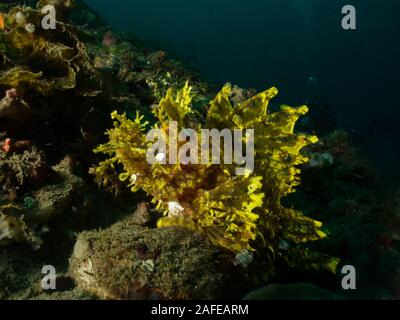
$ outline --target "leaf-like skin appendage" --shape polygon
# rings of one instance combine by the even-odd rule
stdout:
[[[185,118],[191,111],[190,104],[191,106],[192,98],[191,93],[192,89],[187,81],[183,89],[177,93],[175,97],[172,89],[168,90],[165,97],[159,102],[159,107],[155,109],[154,114],[160,121],[161,123],[171,121],[177,121],[179,128],[183,128]]]
[[[138,115],[135,120],[129,120],[125,116],[114,113],[115,128],[108,131],[110,142],[99,147],[95,151],[107,154],[110,158],[99,165],[95,171],[98,181],[109,182],[108,174],[117,163],[123,166],[122,180],[130,180],[133,191],[141,189],[149,194],[158,208],[166,214],[158,222],[158,227],[180,226],[201,234],[212,243],[236,253],[246,250],[257,250],[268,252],[270,261],[278,253],[283,257],[290,251],[281,248],[280,243],[285,242],[294,250],[300,244],[321,239],[327,236],[321,229],[322,223],[305,216],[300,212],[282,205],[282,198],[295,191],[295,187],[300,184],[300,171],[299,166],[308,162],[308,158],[300,153],[303,148],[318,141],[317,137],[294,132],[297,119],[308,112],[306,105],[295,109],[284,105],[279,112],[269,113],[268,106],[270,100],[277,95],[278,89],[272,88],[259,94],[242,103],[232,104],[230,98],[232,90],[229,84],[224,86],[209,106],[207,118],[204,124],[198,126],[198,137],[201,129],[244,129],[254,129],[255,161],[255,170],[243,176],[235,176],[236,164],[154,164],[146,163],[146,149],[150,146],[145,137],[143,118]],[[191,89],[187,83],[184,88],[175,94],[171,89],[162,100],[154,113],[160,122],[152,128],[159,128],[167,134],[170,121],[176,121],[180,129],[184,128],[186,115],[191,111]],[[325,268],[334,272],[338,259],[324,257],[318,266],[318,254],[305,251],[304,255],[297,254],[299,264],[307,265],[307,259],[312,261],[309,265]]]

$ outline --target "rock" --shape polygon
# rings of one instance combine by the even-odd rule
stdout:
[[[31,109],[26,102],[20,99],[16,98],[8,97],[4,97],[0,102],[0,118],[4,118],[12,120],[19,122],[25,122],[31,117],[33,113]]]
[[[323,154],[317,153],[312,153],[310,156],[310,160],[307,166],[305,167],[310,168],[321,168],[333,165],[334,161],[334,160],[333,156],[329,153],[321,153]]]
[[[119,41],[118,37],[111,32],[106,32],[103,38],[102,44],[105,46],[111,46],[116,45]]]
[[[244,297],[243,300],[343,300],[343,298],[336,294],[327,290],[323,289],[311,284],[303,283],[293,284],[286,285],[276,284],[272,284],[260,289],[251,292]]]
[[[23,153],[24,151],[28,151],[32,149],[33,145],[33,142],[29,140],[20,140],[14,141],[13,139],[7,138],[6,138],[4,142],[0,143],[1,145],[1,150],[7,153]]]
[[[137,208],[133,214],[132,218],[132,222],[140,226],[144,226],[151,220],[150,213],[150,208],[149,204],[145,202],[142,202],[138,204]]]
[[[64,167],[64,163],[60,163],[59,165],[53,167],[53,170],[60,176],[60,182],[48,185],[34,193],[35,198],[38,203],[37,211],[36,215],[38,219],[36,220],[44,223],[48,222],[52,218],[59,216],[68,209],[72,207],[75,199],[80,197],[86,186],[82,179],[74,175]]]
[[[80,300],[78,301],[87,300],[95,300],[94,297],[79,289],[68,290],[70,291],[60,292],[50,292],[41,294],[36,296],[32,298],[29,299],[32,300],[52,300],[50,301],[58,300],[63,301]]]
[[[241,295],[234,290],[241,287],[241,277],[234,266],[230,263],[223,263],[229,260],[219,249],[206,243],[196,235],[186,229],[174,228],[151,229],[136,225],[131,216],[124,220],[103,231],[84,232],[79,235],[70,262],[70,274],[75,280],[78,287],[103,299],[131,299],[136,300],[159,299],[211,299],[237,297]]]
[[[74,175],[62,163],[53,167],[59,178],[56,183],[47,185],[37,191],[33,192],[29,203],[34,204],[31,206],[26,206],[26,200],[22,206],[11,204],[0,207],[0,247],[8,245],[12,243],[19,243],[26,242],[31,244],[33,248],[38,249],[42,243],[41,234],[47,232],[48,228],[45,225],[71,208],[76,201],[80,201],[86,186],[82,179]]]

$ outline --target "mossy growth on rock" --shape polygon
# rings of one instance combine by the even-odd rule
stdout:
[[[245,290],[244,277],[232,264],[226,263],[228,257],[221,250],[205,242],[199,237],[188,230],[181,228],[174,228],[152,229],[136,225],[131,216],[126,219],[117,223],[107,230],[83,232],[78,237],[70,263],[70,274],[75,280],[78,287],[103,299],[132,299],[136,300],[149,299],[208,299],[239,298],[241,293]]]
[[[29,243],[33,248],[38,249],[42,243],[41,235],[48,231],[47,224],[52,220],[68,211],[73,205],[77,206],[82,200],[82,196],[83,192],[86,188],[84,181],[80,178],[72,174],[65,163],[61,162],[60,164],[52,168],[56,177],[55,181],[25,195],[18,200],[8,201],[4,204],[0,203],[0,247],[14,243]]]

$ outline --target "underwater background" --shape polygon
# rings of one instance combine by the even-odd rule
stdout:
[[[141,1],[115,0],[111,6],[108,0],[87,0],[90,5],[115,28],[125,31],[133,31],[139,35],[157,42],[192,66],[198,68],[208,79],[222,84],[229,82],[247,88],[261,89],[274,85],[281,91],[276,103],[284,102],[293,105],[314,101],[324,104],[338,121],[338,125],[352,132],[365,153],[385,176],[397,184],[400,174],[400,115],[398,98],[400,66],[399,20],[400,2],[395,0],[356,0],[352,1],[292,0],[251,0],[247,1],[211,0],[193,1],[175,0],[167,1],[157,0]],[[343,30],[341,26],[341,8],[349,4],[355,6],[357,13],[357,30]]]
[[[399,1],[352,0],[357,12],[357,30],[342,30],[342,8],[348,1],[299,0],[187,1],[0,0],[0,299],[121,299],[146,300],[261,299],[400,299],[400,169],[400,129],[398,105],[399,43]],[[145,134],[152,128],[167,133],[173,120],[184,134],[185,130],[255,128],[255,168],[238,177],[235,163],[163,164],[167,154],[159,151],[154,164],[145,157],[151,144]],[[45,28],[46,6],[58,13],[54,28]],[[54,273],[54,285],[43,276]]]

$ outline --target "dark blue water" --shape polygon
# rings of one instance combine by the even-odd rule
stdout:
[[[124,31],[132,31],[146,38],[167,43],[184,58],[190,57],[203,74],[211,80],[223,83],[230,82],[245,87],[253,87],[261,90],[276,85],[281,93],[278,102],[296,105],[311,100],[317,100],[331,105],[341,118],[340,126],[354,131],[361,136],[363,150],[385,174],[390,176],[399,175],[400,124],[398,119],[400,115],[399,93],[400,53],[399,35],[400,31],[400,0],[355,0],[351,1],[321,0],[249,0],[245,1],[211,0],[192,1],[182,0],[115,0],[111,2],[106,0],[88,0],[87,2],[114,27]],[[348,3],[357,8],[357,30],[344,31],[341,26],[341,8]]]

